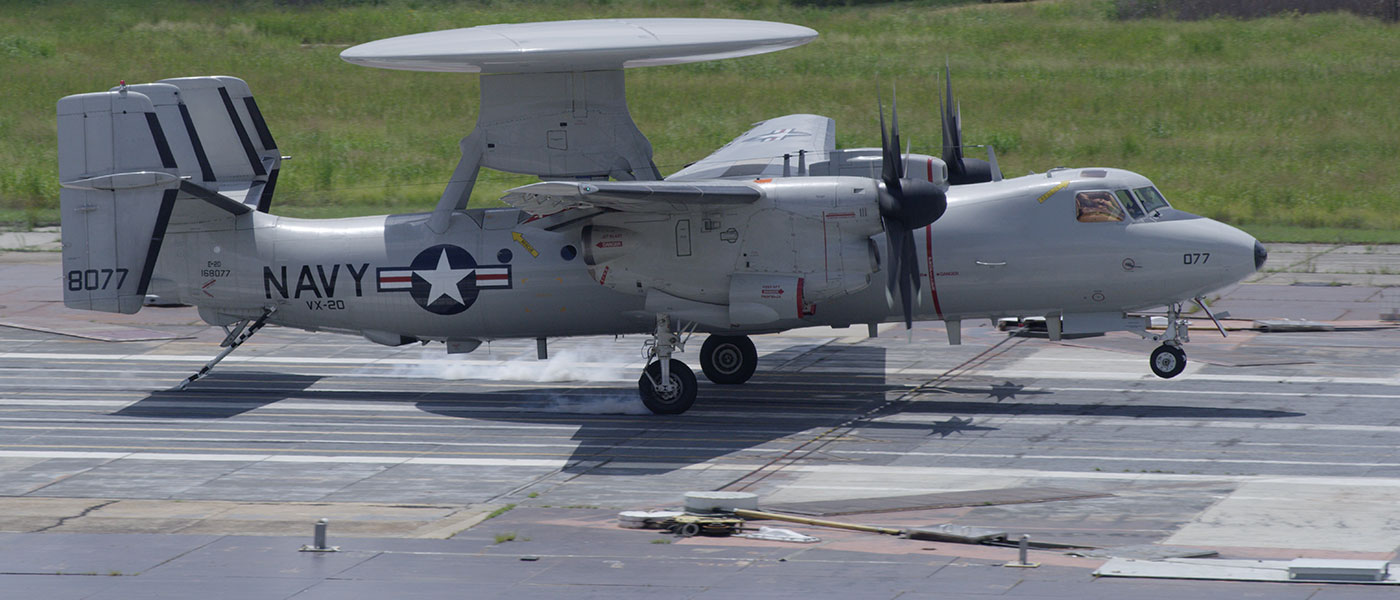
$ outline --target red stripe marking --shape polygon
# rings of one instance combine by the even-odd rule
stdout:
[[[380,279],[381,283],[395,283],[412,282],[412,277],[410,276],[381,276]]]
[[[927,162],[927,178],[929,182],[933,182],[933,163],[931,157]]]
[[[487,274],[477,273],[476,277],[478,281],[485,280],[504,280],[508,279],[508,275],[504,274]]]
[[[926,241],[928,265],[929,285],[934,306],[938,319],[943,320],[943,315],[938,294],[936,289],[935,272],[933,260],[933,252],[931,226],[926,226]]]

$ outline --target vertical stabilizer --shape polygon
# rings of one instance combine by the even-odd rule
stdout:
[[[182,171],[202,187],[216,192],[261,212],[269,212],[282,158],[248,85],[240,78],[225,76],[199,76],[167,79],[157,83],[132,86],[131,90],[147,94],[154,102],[161,116]]]
[[[64,300],[67,307],[133,314],[141,308],[180,183],[175,157],[151,99],[142,93],[122,90],[64,97],[58,104],[59,174],[62,187],[60,201],[63,240]]]

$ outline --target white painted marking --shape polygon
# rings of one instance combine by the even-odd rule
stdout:
[[[955,415],[913,414],[897,414],[879,418],[875,422],[936,425],[947,425],[955,418],[959,419],[958,424],[975,426],[994,422],[999,424],[1061,426],[1130,427],[1177,427],[1293,431],[1328,431],[1400,434],[1400,426],[1305,423],[1278,423],[1247,420],[1243,421],[1173,419],[1144,418],[1136,419],[1109,418],[1090,416],[1054,417],[1006,415],[995,420],[985,419],[974,419],[970,422],[963,421],[964,416]]]
[[[247,356],[230,355],[224,362],[231,363],[302,365],[355,365],[365,367],[393,365],[420,365],[426,362],[445,365],[502,366],[512,362],[504,360],[480,360],[462,359],[427,361],[417,358],[358,358]],[[1120,372],[1098,371],[1031,370],[1018,368],[975,369],[963,372],[959,376],[978,376],[1024,380],[1031,379],[1094,381],[1162,381],[1147,370],[1144,359],[1134,359],[1134,363],[1143,363],[1142,370],[1133,369]],[[1209,374],[1199,373],[1188,377],[1194,381],[1207,381],[1261,383],[1344,384],[1400,386],[1400,376],[1386,377],[1337,377],[1228,374]],[[153,354],[102,354],[2,352],[0,359],[97,361],[118,362],[123,361],[193,363],[201,364],[208,361],[208,356]],[[948,369],[927,369],[887,367],[885,375],[922,376],[934,377],[945,374]],[[618,367],[633,366],[640,369],[641,361],[624,362],[580,362],[578,366]],[[833,368],[823,365],[822,373],[845,373],[870,374],[869,370]],[[383,376],[380,374],[356,373],[357,376]]]
[[[181,461],[200,462],[258,462],[291,463],[378,464],[410,465],[423,464],[465,466],[516,467],[544,467],[554,469],[561,468],[567,464],[567,460],[557,459],[462,458],[413,457],[409,458],[364,456],[320,455],[296,455],[282,456],[263,454],[237,454],[133,452],[91,451],[30,451],[0,450],[0,458],[41,458],[90,459],[106,461],[125,460]]]
[[[1137,457],[1118,455],[1105,456],[1006,453],[1006,454],[957,452],[887,451],[862,451],[827,449],[823,453],[846,455],[883,455],[905,457],[936,457],[965,459],[972,458],[983,458],[1029,460],[1078,461],[1113,462],[1185,463],[1200,464],[1239,464],[1368,467],[1400,467],[1400,463],[1365,462],[1311,461],[1298,461],[1251,459],[1201,458],[1174,458],[1157,456]]]
[[[1152,473],[1051,471],[1029,469],[843,465],[791,465],[783,470],[795,473],[817,473],[867,477],[877,476],[905,482],[913,478],[972,477],[1102,480],[1137,482],[1169,481],[1174,482],[1256,482],[1283,485],[1318,486],[1348,486],[1366,488],[1394,488],[1400,494],[1400,478],[1379,478],[1313,476],[1232,475],[1208,475]],[[124,460],[144,460],[210,462],[334,463],[345,464],[426,464],[464,466],[562,468],[569,461],[558,459],[413,457],[409,458],[344,455],[304,455],[276,456],[267,454],[122,452],[102,451],[0,450],[0,458]],[[714,470],[746,472],[765,466],[759,462],[705,462],[675,465],[681,470],[694,471]],[[656,468],[657,463],[609,463],[609,468]]]

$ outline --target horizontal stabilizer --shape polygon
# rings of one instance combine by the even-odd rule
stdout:
[[[573,207],[596,207],[622,211],[662,213],[685,212],[697,206],[749,204],[763,197],[762,191],[756,186],[742,183],[637,181],[639,182],[543,182],[510,189],[502,199],[505,203],[535,215],[549,215]]]

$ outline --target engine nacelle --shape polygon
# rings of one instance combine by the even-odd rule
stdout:
[[[581,233],[585,264],[591,267],[610,262],[627,255],[639,247],[641,240],[637,233],[631,230],[617,227],[590,225],[584,227]]]
[[[585,262],[596,282],[616,290],[650,297],[659,291],[671,305],[698,303],[687,308],[691,319],[715,327],[752,326],[809,315],[817,303],[868,288],[879,268],[878,251],[870,237],[883,231],[879,206],[879,181],[861,177],[798,177],[757,181],[764,195],[755,203],[698,206],[684,212],[658,213],[619,211],[598,216],[581,231]]]

